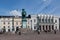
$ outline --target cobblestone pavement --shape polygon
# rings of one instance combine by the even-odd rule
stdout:
[[[38,35],[37,33],[25,33],[20,35],[16,34],[9,33],[1,34],[0,35],[0,40],[60,40],[60,32],[57,32],[57,34],[52,33],[54,32],[50,33],[46,33],[42,32]]]

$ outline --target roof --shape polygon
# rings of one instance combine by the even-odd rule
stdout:
[[[14,16],[0,16],[0,18],[12,18],[16,16]],[[22,17],[20,16],[19,16],[20,18]]]
[[[22,16],[0,16],[0,18],[22,18]],[[25,18],[30,18],[28,16]]]

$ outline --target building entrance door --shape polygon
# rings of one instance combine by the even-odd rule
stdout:
[[[39,27],[40,31],[41,29],[41,24]]]

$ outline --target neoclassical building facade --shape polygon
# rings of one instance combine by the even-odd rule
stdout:
[[[60,21],[59,20],[60,17],[57,16],[54,16],[54,15],[41,15],[41,14],[38,14],[38,15],[31,15],[31,18],[26,18],[27,21],[27,25],[26,28],[31,29],[31,30],[37,30],[37,28],[39,26],[39,27],[41,31],[44,31],[44,30],[54,30],[54,29],[60,30]],[[9,32],[9,31],[12,32],[12,31],[16,31],[16,27],[22,28],[22,17],[21,16],[0,16],[0,29],[2,29],[5,28],[5,30],[6,32]],[[39,24],[39,25],[38,25]]]
[[[17,26],[18,28],[22,28],[22,17],[20,16],[0,16],[0,30],[5,29],[6,32],[9,32],[16,31]],[[26,16],[27,23],[26,28],[29,28],[30,30],[29,23],[28,21],[31,19],[27,17]]]
[[[55,29],[59,30],[59,17],[52,15],[43,15],[37,14],[39,15],[31,15],[31,18],[29,24],[31,21],[31,25],[30,23],[32,30],[37,30],[38,25],[39,23],[39,27],[41,31],[48,30],[55,30]],[[38,17],[38,18],[37,19],[37,17]],[[37,23],[38,23],[38,24],[37,25]]]
[[[9,32],[16,31],[16,27],[19,27],[20,28],[22,24],[21,21],[21,16],[17,17],[13,16],[0,16],[0,29],[6,28],[5,29],[6,33],[7,32],[11,31]]]

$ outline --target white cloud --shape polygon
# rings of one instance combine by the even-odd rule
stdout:
[[[10,14],[15,16],[19,15],[17,16],[21,16],[21,12],[18,10],[13,10],[9,12],[11,13]]]

